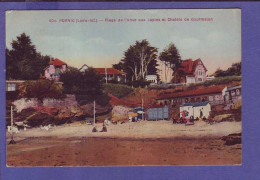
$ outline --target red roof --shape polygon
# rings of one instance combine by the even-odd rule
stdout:
[[[216,87],[212,87],[208,88],[200,89],[193,90],[180,92],[174,93],[163,94],[159,96],[160,97],[156,99],[164,99],[180,97],[194,96],[201,95],[211,94],[222,93],[222,91],[224,87],[225,86],[218,86]]]
[[[53,60],[51,60],[53,61],[49,63],[53,65],[55,66],[57,66],[68,65],[66,63],[56,58]]]
[[[122,75],[126,73],[121,71],[120,71],[114,68],[94,68],[95,71],[99,74],[105,75],[107,70],[107,74],[113,75],[114,74],[121,74]]]
[[[180,66],[177,71],[179,72],[182,71],[186,74],[188,75],[189,74],[193,74],[194,70],[195,72],[196,67],[199,62],[202,62],[201,59],[198,59],[194,61],[191,60],[193,59],[189,59],[187,60],[183,60],[180,65]],[[207,70],[205,66],[203,65],[205,68]]]

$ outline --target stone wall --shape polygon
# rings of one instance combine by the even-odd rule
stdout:
[[[55,99],[47,98],[43,100],[43,104],[40,106],[47,107],[63,107],[61,106],[68,107],[76,107],[78,104],[75,98],[75,95],[66,95],[66,98],[62,99]],[[32,98],[28,99],[24,98],[20,98],[22,99],[16,100],[12,103],[14,104],[17,111],[17,112],[21,112],[24,109],[31,107],[36,107],[40,105],[36,98]]]

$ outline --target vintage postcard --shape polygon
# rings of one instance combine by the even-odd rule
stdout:
[[[147,10],[40,10],[6,11],[6,166],[11,167],[46,166],[145,166],[170,165],[242,165],[242,156],[241,132],[242,128],[241,115],[241,9],[149,9]]]

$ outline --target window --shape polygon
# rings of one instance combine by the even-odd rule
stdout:
[[[16,89],[16,84],[14,83],[8,83],[8,86],[7,84],[8,91],[15,91]]]
[[[213,101],[213,96],[209,96],[209,101]]]
[[[238,89],[236,89],[236,95],[240,95],[240,90]]]
[[[219,100],[219,95],[216,95],[215,98],[217,100]]]
[[[224,97],[226,102],[227,101],[230,99],[229,94],[229,92],[226,92]]]
[[[202,74],[202,70],[198,70],[197,73],[197,75],[201,76]]]
[[[61,68],[55,68],[55,73],[59,74],[61,72],[60,69]]]
[[[202,78],[198,78],[198,81],[201,82],[202,82]]]
[[[235,91],[233,89],[231,92],[231,96],[235,96]]]

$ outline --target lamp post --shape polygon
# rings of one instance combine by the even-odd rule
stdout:
[[[96,111],[95,113],[95,99],[94,102],[94,128],[95,126],[95,117],[96,119],[95,115]]]
[[[107,83],[107,68],[105,68],[105,73],[106,85]]]
[[[94,109],[93,112],[93,120],[94,118],[93,122],[93,126],[94,126],[92,130],[92,132],[97,132],[97,130],[95,126],[96,116],[95,115],[96,111],[95,108],[96,104],[94,99],[93,106],[94,106],[93,109]]]
[[[142,120],[144,120],[144,105],[143,96],[142,99]]]
[[[11,142],[10,140],[9,144],[16,144],[16,142],[15,142],[13,137],[14,133],[13,124],[13,108],[11,105],[11,130],[10,128],[11,132]]]

